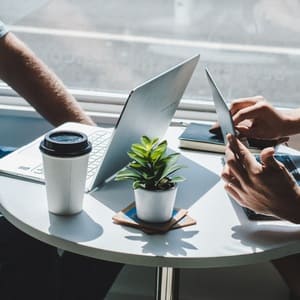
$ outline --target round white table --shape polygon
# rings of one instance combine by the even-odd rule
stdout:
[[[97,190],[85,195],[83,212],[73,216],[57,216],[48,212],[45,188],[43,184],[35,183],[4,176],[0,176],[0,210],[9,221],[21,230],[35,238],[62,249],[87,256],[121,263],[157,267],[157,288],[155,294],[155,299],[174,299],[174,271],[183,268],[199,268],[233,266],[262,262],[300,252],[300,226],[284,221],[249,221],[240,207],[228,197],[223,188],[223,183],[219,176],[222,169],[221,155],[182,150],[177,149],[177,137],[183,128],[170,128],[167,136],[171,148],[182,152],[181,162],[187,166],[181,173],[188,180],[180,184],[175,206],[188,209],[190,216],[197,220],[197,224],[189,227],[173,230],[165,234],[157,235],[148,235],[139,230],[124,226],[117,225],[112,222],[112,216],[133,201],[133,193],[129,182],[119,182],[111,181]]]

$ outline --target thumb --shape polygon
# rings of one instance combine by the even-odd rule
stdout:
[[[251,137],[251,128],[248,127],[250,126],[242,125],[236,125],[235,128],[240,134],[247,137]]]
[[[274,148],[270,147],[269,147],[262,150],[260,156],[262,164],[266,166],[266,167],[270,167],[273,168],[278,169],[280,166],[279,162],[274,158],[274,152],[275,154]]]

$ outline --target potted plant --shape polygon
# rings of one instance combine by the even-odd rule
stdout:
[[[159,138],[150,139],[148,136],[142,136],[140,143],[132,144],[131,149],[127,154],[133,161],[129,163],[126,167],[118,172],[115,178],[116,181],[127,180],[132,180],[135,197],[135,201],[138,218],[144,221],[151,222],[165,222],[171,219],[175,201],[177,189],[177,183],[186,179],[181,176],[175,176],[175,173],[184,166],[177,164],[177,160],[180,154],[176,153],[167,154],[167,141],[165,140],[159,143]]]

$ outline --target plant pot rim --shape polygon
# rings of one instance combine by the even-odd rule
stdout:
[[[163,189],[148,190],[150,189],[139,188],[135,189],[135,191],[137,190],[141,190],[151,192],[159,192],[157,193],[162,192],[166,192],[172,190],[177,189],[178,185],[176,183],[174,186],[168,189],[162,190]]]

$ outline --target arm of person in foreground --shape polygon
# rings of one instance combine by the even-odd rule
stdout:
[[[54,73],[22,42],[12,33],[8,33],[0,39],[0,78],[4,81],[23,97],[46,119],[55,126],[68,121],[79,122],[91,125],[95,125],[91,118],[87,116],[76,100],[66,89],[62,83]]]
[[[274,148],[266,148],[260,153],[262,163],[257,162],[255,158],[243,144],[232,135],[228,135],[228,144],[226,150],[226,163],[222,173],[222,177],[225,182],[225,189],[240,205],[251,209],[258,213],[276,216],[282,219],[288,220],[294,223],[300,224],[300,188],[294,179],[289,173],[282,163],[278,162],[274,157]]]

